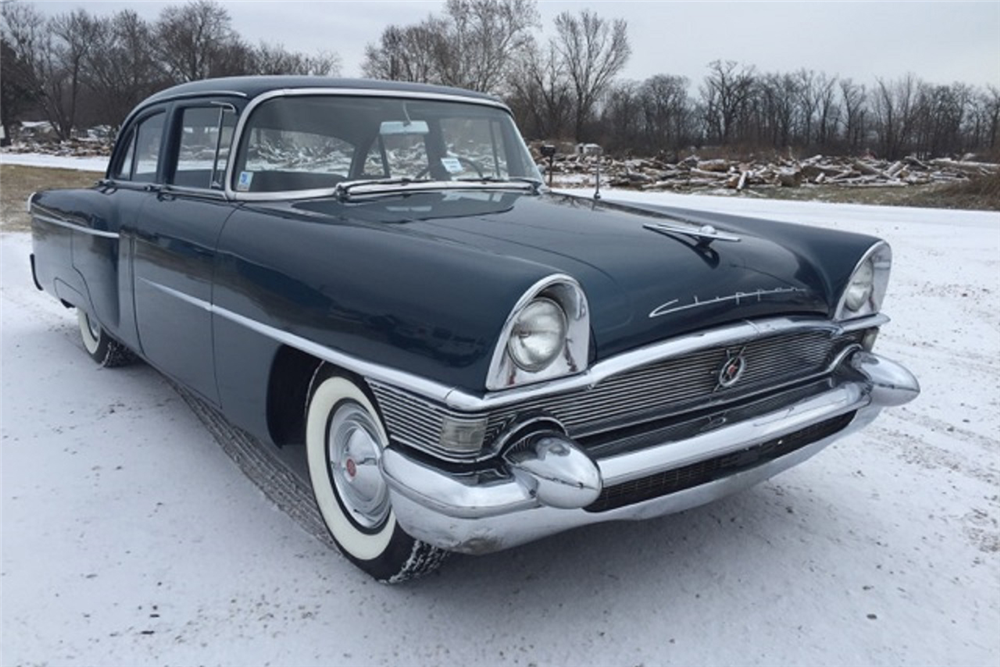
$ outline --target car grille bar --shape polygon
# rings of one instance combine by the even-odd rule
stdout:
[[[828,331],[805,331],[771,336],[708,349],[679,357],[661,361],[611,377],[589,390],[538,399],[518,405],[518,411],[543,410],[563,423],[571,437],[579,438],[632,423],[699,408],[712,403],[727,403],[767,390],[821,375],[829,371],[830,365],[844,349],[859,342],[860,334],[853,333],[833,338]],[[745,370],[738,383],[728,388],[719,387],[719,373],[727,360],[740,354],[746,361]],[[513,411],[491,415],[487,430],[488,435],[500,432],[508,421],[514,418]]]
[[[380,407],[391,439],[406,445],[455,460],[469,460],[494,454],[492,444],[521,414],[545,413],[562,423],[570,437],[579,439],[710,407],[722,406],[829,374],[834,363],[845,350],[860,343],[863,331],[834,335],[827,328],[816,329],[760,336],[657,361],[608,377],[593,387],[539,397],[483,414],[456,411],[387,384],[369,379],[369,383]],[[442,447],[441,436],[446,420],[464,421],[488,417],[483,452],[463,457]],[[745,362],[743,374],[733,386],[721,388],[718,377],[724,364],[735,356],[742,356]]]

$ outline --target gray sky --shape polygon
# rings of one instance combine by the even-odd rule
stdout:
[[[1000,1],[979,2],[851,2],[847,1],[745,2],[676,2],[656,1],[578,2],[543,0],[538,3],[545,35],[551,34],[553,18],[561,12],[590,8],[606,18],[626,18],[633,52],[623,77],[640,80],[655,74],[679,74],[699,83],[712,60],[735,60],[768,71],[793,71],[804,67],[870,84],[877,77],[892,79],[910,72],[931,83],[961,82],[1000,86]],[[337,0],[245,0],[224,2],[240,35],[252,42],[282,43],[289,49],[308,52],[330,50],[341,55],[344,76],[359,76],[366,43],[375,42],[386,25],[414,23],[442,9],[444,1]],[[129,6],[151,21],[170,2],[57,2],[48,0],[34,3],[47,13],[59,13],[82,5],[94,13],[110,13]]]

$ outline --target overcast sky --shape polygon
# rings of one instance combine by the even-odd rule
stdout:
[[[606,18],[626,18],[633,52],[623,76],[639,80],[655,74],[679,74],[699,83],[711,61],[719,59],[751,64],[764,71],[793,71],[803,67],[869,83],[877,77],[892,79],[910,72],[931,83],[967,82],[972,84],[1000,86],[1000,1],[977,2],[850,2],[846,1],[746,2],[677,2],[655,1],[577,2],[542,0],[538,3],[545,35],[551,34],[554,17],[561,12],[589,8]],[[366,43],[375,42],[386,25],[414,23],[443,8],[443,1],[322,0],[304,1],[224,1],[238,33],[251,42],[265,41],[284,44],[289,49],[308,52],[333,51],[341,55],[343,76],[359,76]],[[129,6],[150,20],[154,19],[169,2],[65,2],[43,1],[34,3],[50,15],[82,6],[95,13],[110,13]]]

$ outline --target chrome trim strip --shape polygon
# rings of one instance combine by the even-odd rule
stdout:
[[[652,345],[599,362],[583,373],[537,384],[481,395],[473,394],[417,375],[364,360],[252,319],[165,286],[143,279],[152,286],[286,345],[364,376],[406,390],[460,412],[483,412],[514,404],[524,400],[594,386],[607,377],[621,373],[631,368],[750,337],[805,330],[827,330],[835,335],[859,329],[880,326],[890,320],[881,314],[850,322],[850,326],[807,318],[780,318],[756,322],[745,322]]]
[[[433,100],[466,103],[493,107],[503,110],[512,115],[509,107],[500,101],[491,99],[439,93],[408,91],[397,91],[382,89],[366,89],[315,87],[313,88],[287,88],[277,89],[263,93],[251,99],[240,115],[234,132],[230,159],[227,165],[225,176],[224,190],[228,199],[241,201],[294,199],[332,194],[332,189],[270,193],[241,193],[234,190],[232,185],[238,149],[241,144],[246,124],[256,107],[269,100],[285,96],[314,96],[318,95],[341,96],[358,96]],[[251,196],[264,194],[265,197]]]
[[[222,190],[216,189],[167,184],[160,187],[160,192],[165,195],[183,196],[196,197],[221,201],[229,201],[226,195]]]
[[[140,281],[158,290],[196,307],[209,312],[213,311],[212,305],[208,302],[185,293],[141,277]]]
[[[32,217],[51,224],[78,232],[97,237],[118,240],[120,237],[119,233],[93,229],[52,216],[34,211]]]
[[[402,387],[435,401],[444,402],[445,398],[452,388],[421,377],[361,360],[342,352],[323,346],[291,333],[265,324],[158,283],[142,278],[141,280],[152,287],[192,305],[224,318],[281,343],[371,379]]]

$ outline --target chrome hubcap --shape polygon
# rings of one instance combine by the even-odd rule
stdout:
[[[331,477],[341,501],[353,520],[365,528],[375,528],[384,522],[389,512],[389,501],[388,490],[378,466],[381,450],[377,428],[366,410],[354,403],[345,403],[339,407],[331,420],[327,439],[328,455]]]

